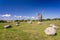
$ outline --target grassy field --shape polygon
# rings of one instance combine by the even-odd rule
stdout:
[[[32,24],[28,24],[27,22],[22,22],[21,21],[20,26],[16,26],[14,22],[10,23],[0,23],[0,40],[60,40],[60,20],[56,20],[52,21],[42,21],[44,22],[40,25],[37,24],[37,22],[33,22]],[[45,28],[46,28],[52,23],[56,24],[59,28],[57,31],[57,35],[53,36],[47,36],[44,32]],[[4,29],[3,26],[8,24],[12,25],[12,28]]]

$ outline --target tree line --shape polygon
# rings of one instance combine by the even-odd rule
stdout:
[[[60,18],[56,18],[52,19],[48,18],[46,19],[42,19],[42,21],[47,21],[56,20],[60,20]],[[26,20],[22,19],[24,20],[14,20],[14,22],[25,22],[30,21],[30,19]],[[0,20],[0,23],[4,23],[8,21],[5,20]],[[39,20],[32,20],[34,22]],[[13,21],[13,20],[12,19],[12,21]]]

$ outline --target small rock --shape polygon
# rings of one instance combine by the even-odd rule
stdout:
[[[42,22],[38,22],[38,24],[42,24]]]
[[[16,26],[19,26],[19,22],[16,22]]]
[[[28,24],[31,24],[32,22],[33,21],[29,21]]]
[[[59,28],[54,24],[50,24],[50,27],[53,27],[55,29]]]

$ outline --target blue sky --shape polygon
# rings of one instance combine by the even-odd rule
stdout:
[[[44,19],[45,18],[60,18],[60,0],[0,0],[0,15],[10,14],[11,16],[11,17],[15,15],[20,16],[32,16],[37,17],[38,13],[42,13]]]

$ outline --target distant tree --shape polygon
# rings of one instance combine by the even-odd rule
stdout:
[[[55,18],[52,20],[60,20],[60,18]]]
[[[48,18],[45,20],[49,21],[52,19]]]
[[[24,20],[24,22],[27,22],[27,20]]]
[[[32,20],[34,22],[37,20]]]
[[[0,23],[4,23],[8,21],[0,20]]]
[[[42,21],[46,21],[48,19],[42,19]]]
[[[15,20],[15,22],[18,22],[20,20]]]
[[[30,19],[27,19],[27,21],[30,21]]]

